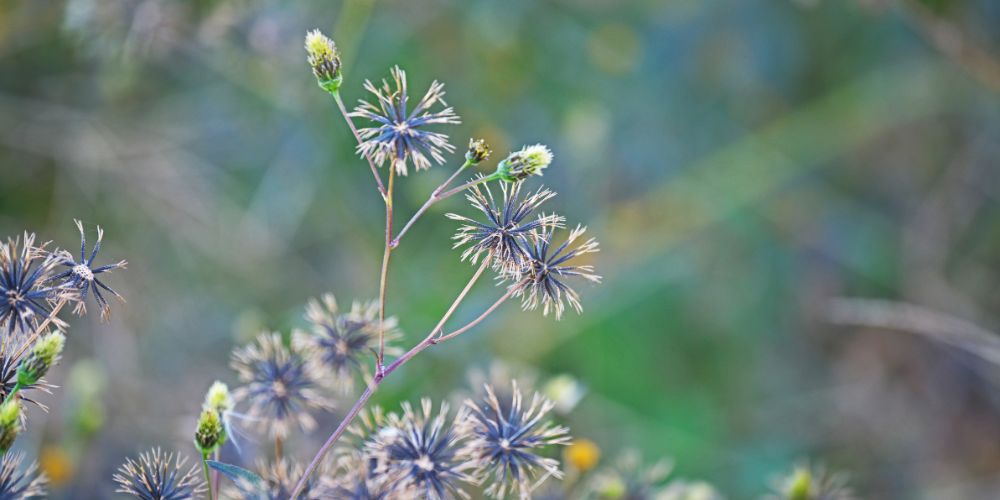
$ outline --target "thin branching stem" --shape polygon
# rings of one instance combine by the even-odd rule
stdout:
[[[495,174],[471,180],[461,185],[439,194],[438,199],[444,199],[474,186],[488,182],[500,178]]]
[[[457,176],[467,168],[472,165],[472,161],[466,160],[466,162],[455,171],[446,181],[436,188],[425,202],[414,214],[404,226],[399,233],[391,242],[390,246],[393,248],[397,247],[402,238],[416,221],[422,216],[424,212],[437,202],[447,197],[440,194],[450,186]]]
[[[16,362],[32,344],[42,333],[55,318],[67,302],[67,298],[61,298],[53,308],[43,322],[36,327],[25,343],[18,350],[11,359]]]
[[[340,111],[359,145],[363,142],[344,104],[339,91],[332,93]],[[365,157],[369,165],[377,185],[380,194],[384,201],[387,199],[387,191],[378,172],[378,170],[372,158],[366,154]]]
[[[527,281],[523,281],[508,288],[507,292],[501,297],[478,317],[460,328],[448,334],[439,336],[434,343],[440,343],[458,336],[480,323],[490,314],[503,303],[507,300],[522,287]]]
[[[452,304],[434,329],[420,342],[390,364],[385,366],[384,370],[376,375],[336,428],[315,455],[299,480],[290,498],[294,500],[303,490],[308,479],[315,471],[321,461],[338,440],[387,376],[399,368],[426,348],[457,336],[483,321],[486,317],[512,296],[525,282],[523,281],[509,287],[506,293],[496,301],[479,316],[464,326],[444,336],[437,337],[442,330],[444,324],[467,295],[472,286],[481,276],[488,267],[490,258],[487,257]]]
[[[384,334],[384,327],[386,304],[386,293],[389,263],[393,248],[391,244],[393,228],[393,196],[395,173],[395,166],[390,164],[390,169],[388,181],[388,191],[385,199],[386,213],[386,224],[385,229],[384,252],[380,274],[379,297],[379,346],[376,364],[376,375],[381,374],[384,366],[384,351],[385,347]]]

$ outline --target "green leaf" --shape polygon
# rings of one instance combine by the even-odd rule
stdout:
[[[211,460],[206,460],[208,466],[220,472],[230,479],[234,484],[244,494],[246,499],[251,500],[268,500],[266,493],[265,482],[259,475],[253,472],[234,465],[219,462]]]

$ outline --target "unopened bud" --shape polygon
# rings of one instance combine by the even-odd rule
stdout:
[[[226,434],[219,412],[213,409],[204,409],[199,418],[194,440],[197,449],[204,455],[208,455],[214,452],[225,442]]]
[[[308,61],[320,87],[333,94],[338,91],[342,82],[340,54],[333,41],[318,30],[308,31],[305,40],[305,48],[308,54]]]
[[[21,424],[20,420],[21,414],[21,409],[19,399],[12,399],[0,406],[0,453],[4,453],[10,449],[21,429]]]
[[[542,171],[550,164],[553,158],[552,152],[545,146],[540,144],[530,146],[526,146],[520,150],[512,153],[498,165],[497,174],[502,180],[509,182],[517,182],[523,180],[532,175],[542,175]]]
[[[45,336],[38,340],[34,346],[31,353],[19,364],[17,374],[17,382],[23,387],[28,387],[38,382],[58,360],[65,343],[65,336],[60,332],[56,331]]]
[[[226,384],[216,380],[209,389],[205,397],[203,408],[208,409],[213,409],[222,414],[232,409],[234,405],[233,399]]]
[[[484,139],[470,139],[468,149],[465,157],[470,164],[475,165],[489,158],[492,151]]]
[[[788,500],[811,500],[813,496],[812,493],[812,475],[807,467],[797,467],[792,474],[788,481],[785,494]]]

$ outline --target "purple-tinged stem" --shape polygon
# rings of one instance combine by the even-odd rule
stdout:
[[[392,249],[391,242],[393,229],[393,196],[395,173],[395,166],[390,164],[390,169],[388,183],[388,189],[385,200],[386,212],[386,218],[384,248],[384,253],[380,275],[379,298],[379,347],[376,362],[376,376],[381,375],[384,364],[384,350],[385,346],[384,335],[384,327],[386,304],[386,295],[388,272],[389,265]]]
[[[359,145],[363,142],[342,100],[338,91],[332,93],[340,111]],[[377,187],[383,200],[387,200],[387,191],[382,181],[377,168],[370,156],[366,154],[365,157],[370,167],[375,180],[377,184]]]
[[[25,343],[18,350],[11,359],[17,361],[55,318],[67,302],[67,298],[61,298],[48,315],[43,322],[36,327]]]
[[[298,482],[290,498],[294,500],[303,490],[308,479],[315,471],[321,461],[342,435],[350,424],[357,416],[385,378],[426,348],[457,336],[483,321],[488,315],[494,311],[520,288],[524,282],[519,283],[509,288],[507,292],[484,312],[470,323],[457,330],[442,337],[436,338],[446,321],[466,296],[474,283],[478,280],[488,266],[490,258],[487,257],[437,325],[423,340],[390,364],[384,367],[382,371],[376,375],[336,428],[313,458]]]
[[[464,164],[457,169],[448,179],[434,190],[431,195],[409,220],[400,231],[398,235],[390,242],[393,248],[397,247],[401,239],[421,215],[435,203],[445,198],[441,193],[444,190],[454,181],[457,176],[472,164],[468,159]]]

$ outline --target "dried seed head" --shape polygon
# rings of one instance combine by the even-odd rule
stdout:
[[[43,475],[38,473],[38,464],[34,462],[22,470],[20,466],[24,459],[23,453],[7,453],[0,456],[0,498],[20,499],[37,498],[44,498],[46,494],[45,487],[49,480]]]
[[[553,159],[553,154],[545,145],[536,144],[531,146],[525,146],[521,150],[511,153],[498,165],[496,173],[502,180],[509,182],[517,182],[525,179],[533,175],[543,175],[542,171],[549,166]]]
[[[449,421],[448,405],[442,403],[438,413],[433,412],[432,402],[428,399],[423,399],[417,411],[408,403],[403,403],[403,414],[389,414],[387,423],[366,446],[377,465],[374,474],[417,492],[421,498],[436,500],[447,498],[471,498],[465,490],[467,485],[477,483],[477,478],[471,474],[476,464],[462,451],[468,435],[464,428]],[[454,420],[460,422],[465,419],[463,412]]]
[[[342,82],[340,54],[333,41],[317,29],[308,32],[305,39],[305,48],[308,55],[307,60],[310,65],[320,87],[331,93],[337,92]]]
[[[265,333],[259,335],[255,343],[234,351],[231,364],[244,384],[232,393],[236,399],[249,403],[248,415],[273,437],[286,437],[294,426],[309,431],[317,424],[308,411],[315,409],[332,409],[332,402],[327,399],[320,389],[320,375],[312,364],[308,362],[298,350],[291,350],[286,347],[279,333]]]
[[[532,310],[541,305],[544,316],[553,311],[557,319],[561,318],[567,304],[579,313],[583,310],[579,295],[569,284],[571,280],[579,278],[594,283],[599,283],[601,278],[590,264],[578,264],[574,262],[578,257],[599,251],[599,244],[593,237],[578,245],[577,240],[586,232],[586,227],[577,226],[563,243],[553,248],[553,230],[546,228],[532,231],[530,244],[525,247],[528,257],[521,269],[507,277],[518,287],[514,295],[522,298],[522,307],[526,310]]]
[[[205,484],[201,479],[196,466],[186,467],[187,459],[180,456],[175,457],[172,453],[165,453],[157,448],[139,455],[138,461],[128,458],[115,475],[114,479],[118,484],[117,492],[128,494],[143,500],[190,500],[201,497],[205,490]]]
[[[70,268],[49,278],[46,281],[61,281],[63,288],[76,292],[72,299],[75,304],[74,312],[81,315],[86,313],[86,300],[89,292],[93,292],[94,299],[100,308],[102,320],[106,321],[110,318],[111,310],[110,305],[103,293],[109,293],[120,301],[124,303],[125,299],[117,292],[108,286],[98,278],[100,274],[127,267],[127,260],[122,260],[112,264],[94,267],[94,261],[101,248],[104,231],[99,225],[97,229],[97,239],[88,257],[86,250],[86,238],[83,224],[79,219],[74,221],[80,233],[81,241],[79,257],[79,262],[67,251],[59,251],[54,254],[58,257],[59,264]]]
[[[425,94],[412,109],[408,108],[409,97],[405,71],[397,67],[391,69],[392,84],[383,79],[380,88],[370,81],[366,81],[364,87],[374,98],[373,102],[362,101],[349,116],[363,118],[372,122],[373,126],[359,129],[362,141],[356,150],[360,155],[371,159],[376,164],[381,166],[388,160],[398,175],[407,175],[410,162],[418,171],[427,169],[432,165],[431,160],[439,164],[446,162],[442,152],[454,152],[454,147],[449,143],[447,134],[429,130],[429,125],[460,124],[460,118],[444,100],[444,84],[434,80]]]
[[[58,255],[45,250],[46,243],[35,246],[35,235],[25,232],[23,236],[0,243],[0,333],[4,333],[9,337],[19,334],[30,334],[51,312],[50,301],[56,298],[62,287],[46,285],[60,260]],[[65,327],[65,323],[54,317],[52,323],[59,327]]]
[[[490,497],[503,498],[516,490],[521,498],[529,498],[531,491],[549,476],[562,477],[558,461],[540,455],[541,450],[548,446],[569,444],[571,439],[566,428],[552,424],[546,417],[554,404],[536,392],[531,396],[530,403],[525,404],[522,392],[514,381],[510,398],[501,400],[490,385],[485,387],[486,396],[478,400],[468,400],[464,403],[468,409],[467,420],[463,423],[472,437],[466,450],[473,458],[477,470],[481,475],[491,477],[492,481],[486,492]]]

